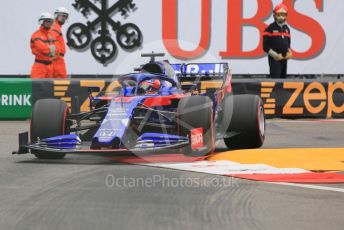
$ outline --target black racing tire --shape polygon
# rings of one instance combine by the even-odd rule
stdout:
[[[226,146],[230,149],[252,149],[261,147],[263,145],[265,138],[265,118],[264,109],[262,101],[259,96],[255,95],[235,95],[229,100],[225,101],[224,106],[231,107],[233,112],[229,126],[227,132],[234,135],[224,139]],[[229,103],[234,103],[232,105]]]
[[[68,113],[68,108],[65,102],[61,100],[57,99],[41,99],[36,102],[33,107],[31,120],[30,131],[31,143],[38,141],[36,140],[67,134],[69,133],[69,129],[67,126],[66,118]],[[42,159],[62,159],[65,157],[65,153],[48,153],[43,151],[37,150],[30,150],[37,158]]]
[[[179,133],[179,135],[184,136],[190,136],[190,130],[197,128],[203,128],[203,141],[204,147],[199,149],[193,150],[191,144],[186,147],[182,149],[183,154],[187,156],[202,156],[207,155],[213,152],[215,148],[214,137],[213,114],[213,104],[210,98],[206,96],[192,96],[183,98],[179,101],[178,108],[177,118]]]

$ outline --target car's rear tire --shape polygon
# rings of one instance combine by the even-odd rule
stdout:
[[[227,138],[224,138],[224,142],[229,149],[247,149],[258,148],[262,146],[264,142],[265,136],[265,118],[264,109],[262,101],[259,96],[255,95],[235,95],[232,99],[225,101],[224,106],[231,107],[233,112],[228,130],[226,131],[234,135]],[[232,105],[229,103],[234,103]]]
[[[213,152],[215,147],[214,138],[213,115],[213,104],[211,100],[206,96],[193,96],[183,98],[179,101],[178,108],[178,113],[177,118],[179,133],[182,136],[190,136],[190,130],[198,128],[203,128],[203,141],[204,147],[197,149],[192,149],[191,144],[182,150],[184,155],[191,156],[203,156],[209,154]]]
[[[36,102],[33,107],[31,121],[31,126],[30,133],[31,143],[38,141],[38,139],[42,140],[42,139],[61,135],[68,134],[70,129],[67,126],[66,119],[68,112],[68,108],[65,102],[61,100],[55,99],[41,99]],[[65,157],[65,153],[48,153],[43,151],[37,150],[30,150],[37,158],[42,159],[61,159]]]

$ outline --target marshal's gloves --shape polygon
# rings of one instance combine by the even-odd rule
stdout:
[[[270,49],[268,53],[275,61],[280,61],[284,59],[285,58],[281,55],[283,54],[278,54],[278,53],[271,49]]]
[[[285,58],[287,60],[292,58],[293,54],[291,49],[288,49],[288,51]]]
[[[53,57],[55,57],[56,46],[54,45],[50,45],[49,48],[50,48],[50,52],[49,52],[48,56]]]

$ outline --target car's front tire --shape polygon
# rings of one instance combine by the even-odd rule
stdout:
[[[69,129],[67,125],[66,119],[68,112],[68,108],[65,102],[61,100],[55,99],[41,99],[36,102],[33,107],[31,121],[30,133],[31,143],[47,138],[62,135],[69,133]],[[37,150],[30,150],[37,158],[42,159],[61,159],[65,157],[65,153],[48,153],[43,151]]]

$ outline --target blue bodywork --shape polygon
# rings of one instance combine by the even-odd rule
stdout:
[[[166,134],[156,133],[145,133],[142,135],[137,139],[136,148],[146,148],[159,147],[163,147],[169,145],[173,145],[189,141],[187,137]]]
[[[102,122],[100,127],[92,139],[92,143],[100,147],[107,147],[111,146],[115,148],[121,148],[125,147],[124,139],[126,138],[126,133],[133,115],[133,110],[142,104],[145,99],[159,96],[159,94],[153,94],[140,96],[138,93],[138,87],[140,83],[147,80],[158,79],[162,82],[162,93],[160,94],[169,95],[174,94],[179,92],[177,88],[177,82],[167,76],[154,74],[140,73],[142,74],[131,74],[124,76],[119,79],[119,82],[122,86],[121,94],[116,101],[112,99],[108,108],[108,112]],[[126,85],[124,84],[129,81],[137,82],[135,87]],[[169,141],[169,135],[165,135],[164,138],[168,144]],[[125,100],[124,97],[131,97],[130,100]],[[170,138],[172,141],[176,138],[174,136]],[[156,144],[161,145],[161,142]]]
[[[81,140],[80,139],[77,135],[73,134],[69,134],[67,135],[59,136],[55,137],[47,138],[40,140],[40,145],[45,145],[50,148],[71,149],[78,147],[76,146],[81,144]]]
[[[91,138],[91,148],[96,149],[106,148],[109,149],[116,149],[127,148],[127,136],[131,123],[135,109],[143,106],[143,104],[147,98],[167,97],[180,94],[183,98],[184,93],[180,86],[180,83],[177,77],[179,75],[186,78],[191,76],[220,77],[225,81],[228,65],[224,63],[188,64],[169,64],[157,62],[162,69],[162,73],[153,74],[144,72],[125,75],[118,79],[121,86],[120,94],[112,98],[108,102],[107,112],[100,123],[99,127]],[[140,149],[157,148],[188,143],[189,138],[184,136],[180,136],[173,134],[167,134],[151,132],[148,132],[134,135],[135,142],[131,147]],[[74,134],[66,135],[43,139],[34,144],[40,147],[75,150],[79,148],[81,141],[78,135]],[[160,93],[145,95],[139,92],[139,86],[142,81],[158,79],[161,84]],[[214,116],[217,109],[217,92],[213,94]],[[97,103],[104,100],[102,95],[95,97],[90,97],[91,101]],[[168,112],[176,112],[174,111],[168,111],[168,108],[158,108],[163,111]]]
[[[109,107],[109,110],[97,132],[92,139],[92,142],[97,144],[101,147],[109,146],[113,144],[118,146],[115,147],[120,147],[125,134],[129,123],[132,117],[133,110],[144,100],[144,97],[135,97],[132,101],[128,102],[116,102],[112,100]]]

